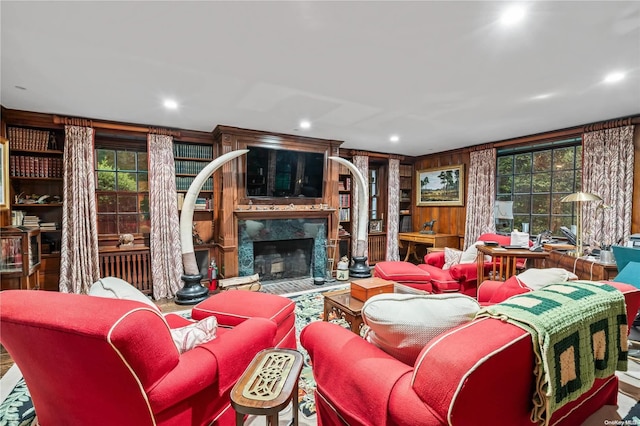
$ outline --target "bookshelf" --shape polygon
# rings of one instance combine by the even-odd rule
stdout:
[[[399,185],[400,189],[399,198],[399,232],[412,232],[412,217],[411,213],[412,209],[412,201],[413,165],[411,164],[400,164],[399,177],[400,180]]]
[[[8,125],[7,132],[9,143],[9,172],[11,187],[11,226],[26,226],[39,230],[40,249],[42,254],[42,266],[39,270],[39,287],[48,290],[57,290],[59,262],[62,233],[63,162],[64,134],[62,130],[56,130],[40,128]]]
[[[338,260],[343,256],[350,257],[350,243],[352,228],[351,217],[352,219],[352,186],[353,182],[350,170],[340,163],[339,169],[338,190],[338,200],[339,204],[338,208],[339,218],[338,245]]]

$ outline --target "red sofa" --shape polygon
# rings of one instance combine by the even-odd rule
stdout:
[[[313,322],[303,329],[300,338],[312,361],[317,387],[315,398],[319,425],[323,426],[348,424],[355,425],[533,425],[529,418],[534,380],[533,372],[534,356],[530,335],[520,327],[492,318],[482,318],[445,332],[428,343],[421,352],[414,366],[402,363],[355,334],[335,324],[324,322]],[[617,401],[618,382],[616,375],[597,380],[592,387],[577,400],[569,403],[554,413],[550,425],[577,426],[604,405],[615,405]],[[636,312],[640,304],[640,290],[626,284],[612,283],[625,293],[628,312]]]
[[[168,327],[182,326],[191,322],[176,315],[170,315],[170,322],[166,321],[160,312],[141,302],[84,295],[38,291],[8,290],[0,293],[0,341],[20,369],[30,391],[39,423],[46,426],[65,425],[120,426],[161,425],[235,425],[235,414],[230,405],[229,392],[257,352],[273,345],[277,327],[272,321],[261,318],[249,319],[229,330],[218,326],[216,339],[179,354]]]
[[[448,271],[442,269],[445,263],[444,252],[433,252],[424,256],[424,264],[417,265],[422,269],[430,274],[434,293],[458,292],[472,297],[476,297],[477,287],[477,262],[453,265]],[[509,245],[511,240],[510,236],[506,236],[490,233],[484,233],[478,239],[478,241],[495,241],[502,245]],[[491,271],[492,265],[490,262],[485,262],[485,275]],[[521,262],[521,267],[524,267],[524,262]]]

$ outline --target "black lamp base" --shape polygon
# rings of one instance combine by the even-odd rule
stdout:
[[[183,275],[181,277],[185,284],[183,288],[176,293],[175,303],[181,305],[191,305],[196,304],[204,300],[208,297],[209,290],[201,285],[202,275]]]
[[[364,256],[360,257],[353,257],[353,265],[349,268],[350,277],[357,278],[367,278],[371,277],[371,273],[370,269],[366,263],[367,257]]]

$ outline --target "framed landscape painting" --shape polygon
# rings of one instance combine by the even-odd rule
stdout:
[[[464,165],[455,165],[429,169],[418,170],[416,173],[416,206],[464,206]]]

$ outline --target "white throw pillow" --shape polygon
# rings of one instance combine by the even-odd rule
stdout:
[[[409,365],[413,365],[422,348],[433,338],[454,327],[472,320],[480,308],[478,302],[473,298],[460,294],[435,294],[421,295],[390,293],[386,293],[373,296],[365,303],[362,309],[363,322],[368,326],[364,338],[397,359]]]
[[[475,263],[477,259],[478,254],[477,245],[484,245],[484,241],[477,241],[466,249],[462,254],[459,262],[460,264]]]
[[[210,316],[192,324],[182,327],[170,330],[174,342],[179,352],[183,353],[189,350],[200,344],[208,342],[216,337],[217,327],[217,320],[215,316]]]
[[[124,280],[116,277],[104,277],[92,284],[88,294],[92,296],[121,299],[140,301],[160,311],[159,307],[145,295],[132,285]]]
[[[547,285],[565,282],[569,280],[574,280],[578,279],[578,276],[562,268],[548,268],[542,269],[530,268],[515,277],[527,287],[533,290],[537,290]]]
[[[460,263],[460,260],[462,253],[460,250],[446,247],[444,249],[444,256],[445,262],[442,268],[444,270],[448,270],[452,266]]]

